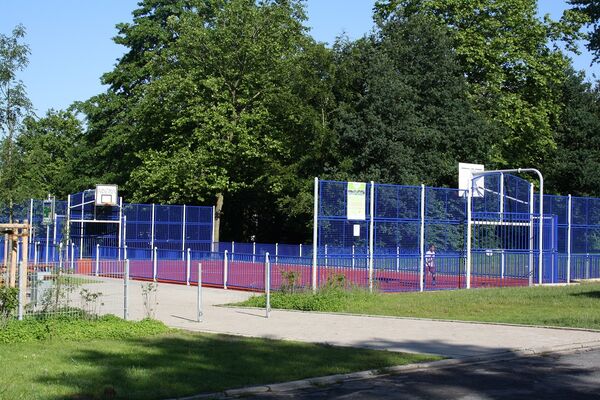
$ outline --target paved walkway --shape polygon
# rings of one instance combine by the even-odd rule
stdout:
[[[453,358],[475,356],[519,350],[543,351],[550,349],[572,347],[573,345],[594,343],[600,346],[600,332],[524,327],[397,318],[343,315],[273,310],[267,320],[264,310],[225,307],[218,305],[241,301],[249,297],[250,293],[228,290],[203,288],[204,313],[202,322],[196,322],[196,298],[197,288],[180,285],[158,284],[158,301],[156,317],[171,326],[188,330],[311,342],[397,351],[437,354]],[[144,314],[140,283],[132,280],[130,288],[130,316],[135,319],[143,318]],[[97,286],[108,296],[117,299],[122,290],[122,281],[108,281]]]

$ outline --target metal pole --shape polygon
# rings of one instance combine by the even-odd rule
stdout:
[[[352,245],[351,249],[351,253],[352,257],[351,264],[352,269],[355,269],[355,245]]]
[[[45,263],[48,264],[49,252],[50,248],[49,243],[49,238],[50,226],[48,225],[46,225],[46,232],[45,251]]]
[[[129,271],[130,271],[129,259],[125,260],[124,282],[124,319],[127,320],[129,316],[128,309],[129,298],[128,293]]]
[[[189,248],[188,247],[186,257],[187,255],[186,268],[186,285],[190,285],[191,259],[191,249]]]
[[[29,218],[30,228],[28,234],[29,240],[29,244],[34,246],[34,252],[36,251],[35,248],[35,243],[33,235],[34,235],[33,215],[33,211],[34,201],[31,197],[30,201]],[[29,246],[27,249],[29,253]],[[35,256],[34,258],[34,263],[35,261]]]
[[[212,206],[212,216],[211,243],[211,252],[218,252],[218,244],[215,251],[215,231],[214,227],[215,215],[215,206]]]
[[[126,243],[127,237],[127,217],[125,214],[123,217],[123,237],[124,257],[126,260],[127,256],[127,241]]]
[[[422,183],[421,187],[420,206],[420,225],[419,256],[419,283],[420,291],[423,292],[424,288],[424,267],[425,229],[425,187]]]
[[[197,322],[202,322],[203,313],[202,306],[202,264],[198,262],[198,275],[197,296]]]
[[[83,241],[84,231],[83,222],[80,222],[80,244],[79,255],[79,259],[81,259],[83,255]],[[81,214],[80,219],[83,220],[84,218],[84,213],[85,193],[87,192],[83,192],[82,194],[81,209]],[[72,258],[74,258],[74,254],[71,254]]]
[[[54,221],[53,230],[53,238],[52,255],[52,259],[53,263],[56,259],[55,256],[55,247],[57,243],[57,225],[58,221],[56,213],[55,213],[53,217]]]
[[[372,180],[370,183],[370,215],[369,238],[369,291],[372,292],[373,290],[373,283],[374,267],[373,262],[374,248],[374,201],[375,190],[374,183]]]
[[[270,265],[269,254],[268,251],[265,255],[265,287],[266,307],[265,305],[266,318],[269,318],[271,306],[270,305]]]
[[[18,305],[18,320],[23,320],[24,309],[26,298],[26,281],[27,283],[26,269],[22,262],[18,262],[19,274],[18,273],[19,278],[19,282]]]
[[[157,268],[158,264],[157,255],[157,247],[154,247],[153,254],[153,281],[156,282],[157,278]]]
[[[571,283],[571,237],[572,233],[571,229],[572,223],[572,198],[570,194],[568,196],[568,218],[567,241],[567,283]]]
[[[252,244],[252,249],[253,255],[252,259],[253,263],[255,262],[256,250],[256,244],[254,241]]]
[[[226,249],[224,252],[223,272],[223,285],[224,289],[227,289],[228,271],[228,252]]]
[[[74,272],[74,257],[75,259],[74,253],[75,249],[74,248],[74,244],[75,243],[71,242],[71,246],[70,261],[70,268],[71,272]]]
[[[529,286],[533,286],[534,270],[534,255],[535,231],[534,227],[535,225],[534,211],[535,213],[534,204],[534,188],[532,183],[530,183],[529,204],[530,222],[529,245],[529,281]]]
[[[71,195],[69,193],[67,203],[67,211],[66,226],[66,230],[65,228],[67,239],[65,243],[67,247],[70,242],[70,222],[71,224],[70,217],[71,199]],[[55,225],[55,237],[56,235],[56,223]],[[63,240],[64,242],[64,237]]]
[[[276,259],[275,261],[277,265],[278,262],[278,243],[275,243],[275,253]]]
[[[319,192],[319,179],[315,176],[314,183],[314,197],[313,220],[313,240],[312,275],[312,289],[315,293],[317,289],[317,269],[318,233],[318,210],[319,202],[318,198]]]
[[[33,260],[34,258],[34,265],[37,265],[38,263],[38,248],[39,242],[35,242],[33,245],[34,251]]]
[[[155,205],[153,202],[152,206],[151,219],[151,235],[150,248],[153,249],[154,249],[155,226]]]
[[[231,243],[231,261],[235,260],[234,259],[235,247],[235,243],[233,240]]]
[[[124,248],[124,259],[127,259],[128,258],[127,249],[128,251],[128,247],[125,243]]]
[[[98,242],[96,245],[95,265],[95,276],[98,276],[99,274],[99,270],[100,252],[100,245]]]
[[[400,271],[399,270],[399,266],[400,252],[400,248],[401,247],[397,246],[396,251],[396,272]]]
[[[500,173],[500,205],[499,209],[500,215],[500,221],[502,224],[504,217],[504,173]],[[504,244],[502,244],[501,253],[501,278],[504,279],[505,271],[505,257]]]
[[[328,267],[328,246],[329,245],[325,244],[324,249],[324,266],[327,267]]]
[[[186,205],[183,205],[183,218],[182,237],[182,259],[186,258],[185,257],[185,247],[186,227]]]
[[[472,257],[472,247],[471,243],[472,239],[472,194],[473,196],[472,179],[469,183],[467,198],[467,237],[466,266],[466,288],[470,290],[471,284]]]
[[[122,217],[123,219],[122,210],[122,197],[119,197],[119,211],[118,232],[118,246],[117,244],[118,250],[118,259],[121,260],[121,256],[122,238]]]
[[[301,259],[302,255],[302,244],[299,244],[299,256]]]

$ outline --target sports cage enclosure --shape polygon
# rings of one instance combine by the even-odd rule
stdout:
[[[530,182],[512,174],[499,173],[480,177],[471,197],[462,189],[315,180],[314,244],[300,245],[213,242],[214,207],[122,203],[111,207],[95,205],[95,189],[69,195],[67,201],[33,200],[13,208],[13,221],[31,221],[28,255],[31,280],[35,280],[35,273],[54,268],[77,274],[118,277],[124,275],[124,260],[130,260],[130,278],[192,284],[197,282],[196,264],[203,264],[202,282],[209,285],[257,290],[264,290],[265,253],[270,253],[271,286],[274,290],[284,285],[318,288],[334,280],[350,285],[389,291],[413,291],[495,286],[526,286],[535,283],[559,283],[579,279],[600,278],[600,198],[543,195],[543,213],[540,213],[539,196]],[[435,246],[435,256],[430,269],[425,254],[431,244]],[[6,240],[0,244],[5,274],[8,253]],[[1,222],[7,222],[9,213],[5,210]]]

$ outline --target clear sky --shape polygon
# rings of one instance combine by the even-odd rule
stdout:
[[[9,34],[17,23],[22,23],[27,29],[26,43],[31,47],[30,63],[26,71],[19,76],[27,86],[27,93],[40,117],[50,108],[59,109],[68,107],[73,101],[84,100],[104,90],[99,80],[103,73],[111,70],[125,49],[113,43],[111,38],[116,35],[115,23],[131,21],[131,11],[136,8],[137,0],[1,0],[0,33]],[[372,8],[375,0],[307,0],[308,24],[311,28],[311,34],[319,41],[333,43],[336,37],[343,33],[355,40],[366,33],[372,28]],[[541,14],[548,13],[558,19],[567,5],[565,0],[538,0]],[[594,74],[600,76],[600,66],[590,67],[591,57],[585,50],[581,56],[573,56],[576,69],[585,70],[589,79]]]

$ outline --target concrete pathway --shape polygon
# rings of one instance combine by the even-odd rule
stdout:
[[[600,332],[577,330],[537,328],[487,324],[452,322],[398,318],[360,316],[273,310],[269,319],[265,318],[265,310],[225,307],[219,305],[241,301],[249,297],[251,293],[219,289],[203,288],[203,322],[196,322],[196,301],[197,287],[158,283],[156,317],[170,326],[195,331],[291,340],[397,351],[435,354],[456,358],[478,356],[520,350],[530,350],[536,352],[572,347],[581,344],[600,346]],[[131,318],[139,319],[144,317],[140,282],[132,281],[129,290]],[[96,286],[118,306],[123,283],[119,280],[108,280]]]

